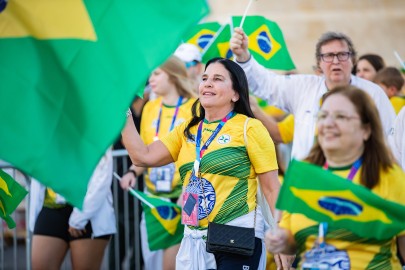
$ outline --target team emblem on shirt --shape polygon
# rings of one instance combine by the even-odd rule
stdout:
[[[224,135],[219,136],[217,140],[218,143],[221,144],[226,144],[230,142],[231,140],[231,139],[230,135],[226,134],[222,134]]]

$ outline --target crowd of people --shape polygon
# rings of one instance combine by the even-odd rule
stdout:
[[[142,192],[178,205],[181,209],[181,222],[185,227],[182,242],[163,250],[151,251],[148,245],[147,230],[144,213],[140,225],[143,261],[145,269],[391,269],[401,269],[405,258],[405,230],[383,241],[359,236],[349,230],[314,220],[300,213],[281,212],[275,208],[287,163],[282,161],[278,144],[292,143],[291,157],[323,168],[389,201],[405,206],[405,100],[403,96],[404,78],[397,68],[387,66],[380,55],[366,54],[359,57],[352,41],[346,34],[326,31],[319,39],[315,48],[316,74],[295,74],[281,75],[271,71],[258,64],[248,49],[248,38],[242,28],[235,28],[229,44],[235,59],[213,58],[203,66],[199,49],[191,44],[182,44],[170,58],[151,73],[147,86],[151,90],[149,100],[142,100],[139,107],[128,111],[126,124],[121,134],[123,146],[127,149],[132,165],[122,175],[121,186],[124,191],[135,186],[136,181],[142,181]],[[32,260],[33,269],[58,269],[70,248],[73,268],[99,269],[109,240],[116,230],[111,198],[112,160],[109,149],[92,175],[82,211],[72,207],[53,191],[33,181],[31,191],[31,228],[34,233]],[[250,233],[249,243],[238,243],[237,251],[219,240],[233,242],[235,238],[226,238],[235,229],[241,234]],[[267,114],[258,104],[258,98],[283,110],[282,118]],[[140,121],[140,125],[135,125],[133,116]],[[269,264],[268,259],[275,260],[275,265]],[[323,253],[314,257],[321,247]]]

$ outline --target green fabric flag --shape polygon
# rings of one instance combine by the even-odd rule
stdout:
[[[203,63],[207,63],[210,59],[217,57],[221,57],[225,58],[232,59],[233,57],[232,51],[230,50],[230,46],[229,42],[231,37],[231,29],[229,24],[226,24],[221,27],[218,31],[214,37],[206,47],[202,53],[202,61]]]
[[[243,26],[243,29],[248,37],[249,41],[249,49],[253,56],[259,63],[269,69],[286,70],[291,70],[296,68],[290,56],[281,30],[276,23],[261,16],[246,16]],[[241,16],[232,16],[232,23],[233,27],[239,26],[242,18]]]
[[[165,249],[180,243],[183,237],[184,231],[184,227],[181,223],[181,208],[176,204],[162,200],[158,197],[152,195],[148,195],[142,192],[130,189],[130,193],[140,200],[144,209],[147,231],[149,247],[152,251],[161,249]]]
[[[151,71],[165,61],[174,51],[184,35],[208,13],[208,7],[205,0],[142,1],[124,0],[62,0],[58,1],[40,0],[32,1],[12,0],[0,14],[0,48],[1,54],[0,77],[1,86],[0,97],[0,121],[2,128],[0,135],[0,157],[24,171],[66,198],[72,204],[80,208],[93,170],[101,157],[118,136],[124,124],[126,111],[135,95],[142,96],[142,89]]]
[[[7,173],[0,169],[0,217],[6,221],[8,227],[11,229],[17,227],[14,221],[10,216],[28,193],[22,186]]]
[[[385,200],[364,187],[353,183],[330,172],[312,164],[293,160],[289,165],[276,205],[278,209],[287,211],[291,213],[300,213],[311,219],[320,222],[326,222],[332,227],[344,228],[352,232],[361,237],[368,238],[374,238],[380,240],[390,239],[405,229],[405,206],[391,201]]]
[[[221,25],[217,22],[207,22],[205,23],[201,23],[197,25],[185,36],[184,41],[186,43],[190,43],[196,45],[202,52],[205,48],[214,37],[217,31],[220,29]]]

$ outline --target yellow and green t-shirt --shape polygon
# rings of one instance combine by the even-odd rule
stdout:
[[[223,224],[248,213],[255,209],[257,186],[256,175],[278,169],[274,144],[270,137],[268,132],[258,119],[249,119],[246,130],[247,147],[245,147],[244,132],[244,126],[247,116],[241,114],[237,114],[228,120],[204,153],[200,163],[201,181],[197,178],[190,180],[191,173],[196,156],[196,146],[195,141],[198,125],[192,127],[189,132],[193,135],[193,139],[186,138],[183,133],[187,123],[182,124],[174,129],[174,132],[163,138],[162,141],[178,164],[181,180],[185,191],[199,194],[199,229],[205,229],[208,225],[201,187],[202,182],[206,200],[208,216],[210,221]],[[202,134],[202,145],[208,140],[220,121],[204,122]]]
[[[360,237],[345,229],[329,226],[325,240],[326,245],[331,246],[336,249],[338,255],[334,256],[335,264],[344,261],[349,263],[352,270],[375,269],[402,269],[396,255],[396,239],[382,240],[369,239]],[[291,231],[295,238],[298,250],[297,254],[300,264],[305,253],[314,247],[318,234],[319,223],[300,214],[292,214],[284,212],[280,226]],[[405,205],[405,174],[396,164],[393,168],[386,172],[380,173],[380,183],[371,191],[383,198],[389,200]],[[351,166],[344,168],[329,168],[336,174],[345,178],[348,176]],[[356,174],[353,180],[354,184],[360,184],[360,180],[361,168]],[[400,234],[405,236],[405,231]]]
[[[157,98],[157,99],[147,102],[144,107],[141,120],[140,135],[145,144],[149,144],[154,141],[161,103],[162,103],[162,98]],[[180,178],[176,164],[175,172],[172,183],[172,191],[169,193],[160,193],[156,192],[156,185],[150,180],[149,175],[151,168],[148,168],[148,172],[144,176],[144,180],[148,191],[156,195],[169,198],[175,198],[180,196],[181,192],[181,187]],[[168,134],[172,121],[176,106],[168,106],[163,104],[159,130],[159,139]],[[175,127],[192,117],[191,109],[195,99],[192,98],[184,100],[179,109],[175,122]]]

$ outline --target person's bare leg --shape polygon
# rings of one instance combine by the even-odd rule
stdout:
[[[95,270],[99,270],[104,256],[104,251],[107,246],[109,241],[105,239],[82,239],[78,240],[70,241],[70,249],[72,262],[72,266],[74,270],[90,270],[94,269]]]
[[[48,236],[40,235],[34,235],[32,241],[32,250],[31,254],[32,270],[59,270],[62,264],[68,249],[68,245],[65,241],[60,238]]]
[[[176,257],[180,247],[180,244],[179,244],[166,249],[165,250],[163,256],[163,270],[174,270],[176,267]]]

